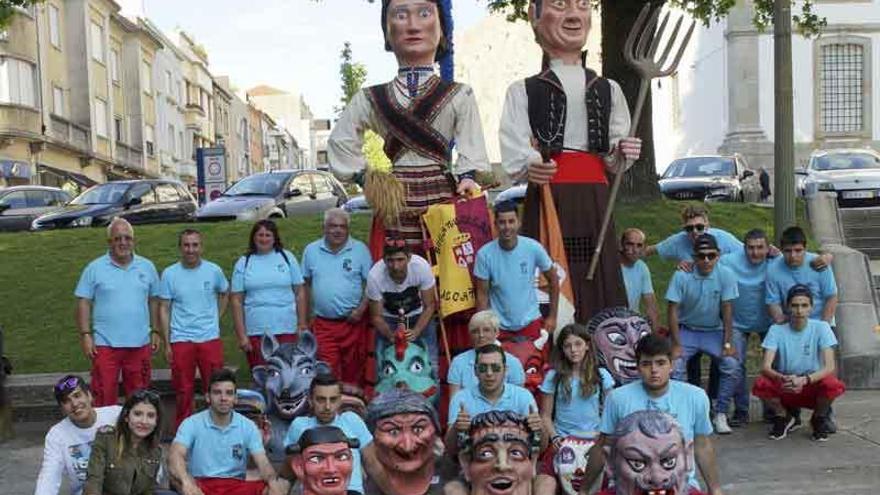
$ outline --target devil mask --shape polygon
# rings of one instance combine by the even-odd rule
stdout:
[[[597,354],[599,364],[607,369],[614,379],[617,385],[626,384],[640,377],[635,356],[635,346],[639,339],[651,332],[651,327],[647,320],[637,313],[625,307],[606,308],[591,318],[588,323],[588,330],[591,335]]]

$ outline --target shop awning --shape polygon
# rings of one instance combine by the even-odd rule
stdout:
[[[42,172],[44,171],[65,177],[83,187],[90,187],[97,184],[97,182],[82,174],[42,164],[38,164],[38,170]]]

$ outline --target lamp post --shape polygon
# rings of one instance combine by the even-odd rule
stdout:
[[[791,0],[775,0],[774,5],[774,139],[774,236],[777,241],[784,230],[795,224],[794,148],[793,125],[792,53],[791,36]]]

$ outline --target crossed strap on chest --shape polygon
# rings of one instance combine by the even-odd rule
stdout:
[[[459,84],[436,79],[422,95],[416,98],[408,109],[399,104],[394,94],[393,83],[388,83],[367,88],[366,94],[374,110],[388,133],[385,137],[384,151],[393,164],[401,154],[409,150],[444,165],[449,161],[451,153],[451,142],[430,125],[439,112],[461,88]]]

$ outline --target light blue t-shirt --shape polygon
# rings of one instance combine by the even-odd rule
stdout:
[[[678,303],[678,312],[679,324],[698,331],[715,331],[723,329],[723,323],[721,315],[721,303],[734,300],[738,297],[738,290],[736,281],[732,272],[725,267],[716,265],[712,272],[705,276],[701,275],[695,266],[692,272],[676,271],[673,275],[666,293],[666,299],[671,302]]]
[[[261,336],[265,333],[278,334],[295,333],[297,326],[296,302],[292,286],[303,284],[302,272],[296,259],[290,251],[284,250],[286,258],[276,251],[262,255],[256,254],[240,257],[235,265],[232,277],[231,292],[244,293],[244,316],[247,336]]]
[[[738,331],[765,333],[770,323],[770,319],[766,307],[765,301],[766,271],[768,260],[755,264],[750,261],[744,250],[736,253],[731,253],[720,258],[718,265],[728,268],[733,274],[737,282],[738,297],[733,303],[733,327]]]
[[[670,380],[666,393],[659,397],[653,397],[648,394],[640,379],[612,390],[606,399],[599,430],[606,435],[612,435],[618,423],[627,416],[635,411],[651,410],[663,412],[670,415],[676,419],[686,440],[691,442],[696,435],[712,435],[713,429],[709,416],[709,400],[705,392],[700,388],[681,381]],[[689,473],[689,484],[695,487],[699,487],[695,474],[695,468]],[[692,457],[691,465],[696,466]]]
[[[772,325],[762,344],[762,348],[776,350],[776,371],[785,374],[797,375],[816,372],[822,368],[821,356],[824,349],[836,346],[838,342],[829,324],[823,320],[810,319],[805,327],[799,331],[794,330],[789,323],[779,325]]]
[[[347,317],[360,303],[363,296],[364,286],[373,263],[368,249],[363,242],[350,238],[338,252],[334,253],[327,248],[324,238],[311,242],[304,250],[302,260],[303,277],[309,280],[311,288],[311,298],[315,314],[323,318],[338,319]]]
[[[165,269],[162,274],[159,297],[170,302],[170,342],[205,342],[219,338],[219,312],[217,295],[228,291],[229,285],[220,267],[210,261],[202,260],[198,266],[192,269],[184,267],[180,261]]]
[[[232,412],[232,419],[226,427],[220,428],[213,423],[209,408],[189,417],[183,421],[177,431],[174,442],[187,448],[188,458],[188,472],[195,478],[232,478],[245,479],[249,455],[265,453],[261,435],[253,421],[236,412]]]
[[[830,265],[821,271],[816,271],[809,265],[814,257],[807,254],[801,266],[793,268],[786,264],[783,256],[779,256],[768,263],[766,286],[766,304],[779,304],[785,310],[785,302],[789,288],[797,284],[803,284],[808,286],[812,294],[813,308],[810,317],[816,319],[821,319],[825,304],[827,298],[837,295],[837,287],[832,269]]]
[[[131,262],[124,268],[114,264],[109,253],[90,262],[83,271],[74,292],[75,297],[92,300],[92,328],[94,332],[96,345],[120,348],[130,348],[143,347],[149,343],[150,323],[149,298],[159,296],[159,277],[154,265],[151,261],[135,254]]]
[[[519,235],[515,248],[509,251],[502,248],[497,240],[488,243],[478,250],[474,271],[474,276],[489,283],[490,306],[498,314],[502,329],[510,331],[518,331],[540,317],[540,313],[535,286],[535,278],[536,268],[542,272],[549,270],[554,264],[542,245],[533,239]]]
[[[348,438],[355,438],[359,440],[361,446],[357,449],[353,449],[353,469],[347,489],[363,493],[363,477],[361,464],[360,449],[365,447],[373,441],[373,437],[362,419],[355,413],[348,411],[337,415],[329,425],[339,428]],[[296,417],[289,428],[284,440],[285,448],[297,442],[305,431],[319,425],[317,418],[313,416]]]
[[[668,237],[659,243],[656,248],[657,252],[663,259],[677,261],[693,261],[693,243],[686,232],[682,231]],[[732,234],[720,228],[710,227],[705,233],[713,235],[717,242],[721,256],[743,250],[743,243]]]
[[[648,266],[643,260],[639,259],[631,266],[627,266],[621,263],[621,270],[626,291],[629,309],[640,313],[640,303],[643,295],[654,293],[650,272]]]
[[[479,383],[474,370],[474,366],[476,361],[476,354],[475,350],[471,349],[457,355],[452,361],[447,376],[447,383],[451,385],[457,385],[462,388],[470,388],[477,387]],[[509,353],[505,352],[506,371],[505,382],[512,384],[522,386],[525,381],[525,373],[521,362],[517,357]]]
[[[567,402],[562,400],[561,396],[554,399],[554,426],[557,434],[563,436],[576,436],[582,438],[590,438],[598,431],[600,419],[599,389],[595,389],[592,395],[585,398],[580,394],[580,378],[572,376],[571,385],[571,397]],[[552,369],[548,372],[539,388],[542,393],[555,396],[557,391],[554,382],[556,371]],[[608,371],[603,368],[599,368],[599,372],[602,388],[606,394],[614,387],[614,380]]]
[[[465,410],[471,418],[478,414],[490,411],[502,411],[507,410],[512,411],[525,417],[529,414],[531,410],[537,411],[537,406],[533,395],[526,389],[520,386],[506,383],[501,396],[494,405],[480,393],[479,387],[465,388],[457,392],[452,398],[449,405],[448,425],[454,424],[462,403]]]

